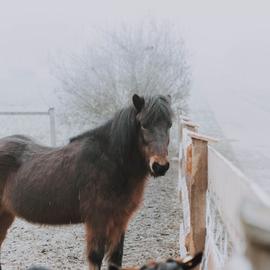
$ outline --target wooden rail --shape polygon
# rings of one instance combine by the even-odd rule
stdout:
[[[180,144],[186,143],[185,147],[180,147],[179,155],[180,171],[179,176],[180,182],[183,178],[187,188],[189,207],[189,232],[185,238],[185,243],[186,251],[192,255],[205,249],[205,245],[207,238],[206,214],[207,208],[207,193],[215,193],[222,196],[216,202],[221,214],[224,219],[224,225],[229,234],[232,238],[235,252],[241,250],[243,242],[247,247],[247,256],[252,264],[253,270],[263,270],[270,269],[270,198],[252,181],[248,179],[236,168],[220,154],[210,147],[208,143],[214,143],[218,141],[217,139],[207,136],[198,133],[198,125],[189,120],[185,120],[180,117]],[[213,270],[217,270],[217,265],[214,257],[210,257],[204,269]],[[253,206],[249,203],[244,204],[245,199],[249,202],[251,198],[257,203],[257,206]],[[180,199],[183,200],[185,190],[180,190]],[[190,139],[187,144],[185,141],[187,135]],[[239,211],[243,207],[240,221]],[[239,266],[234,269],[240,270]],[[196,270],[201,269],[198,266]],[[221,208],[226,205],[225,209]]]

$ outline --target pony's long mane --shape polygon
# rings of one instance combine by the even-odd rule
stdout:
[[[92,136],[92,135],[103,136],[107,136],[109,141],[108,145],[110,154],[117,158],[122,163],[126,160],[132,158],[132,156],[138,154],[136,152],[138,140],[138,130],[139,126],[136,120],[136,110],[134,105],[130,105],[130,106],[119,111],[114,115],[114,117],[101,126],[99,127],[81,134],[71,139],[70,142]],[[162,96],[157,96],[153,97],[145,97],[145,105],[143,109],[141,114],[141,118],[142,122],[146,123],[152,123],[159,120],[161,117],[166,119],[169,123],[171,120],[172,112],[170,108],[170,102],[166,97]]]
[[[121,163],[127,158],[129,158],[129,156],[134,150],[137,145],[138,125],[136,121],[136,112],[135,107],[131,106],[116,113],[115,117],[111,120],[110,137],[110,146],[111,150],[117,157],[121,159]]]

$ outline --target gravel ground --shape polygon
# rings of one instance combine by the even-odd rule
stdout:
[[[165,177],[149,180],[145,194],[143,204],[130,223],[126,237],[123,264],[127,266],[142,264],[153,258],[160,260],[170,257],[174,257],[178,255],[178,247],[180,216],[179,202],[177,191],[177,178],[176,165],[174,164]],[[25,269],[31,265],[43,265],[55,269],[67,269],[80,270],[87,269],[87,264],[85,254],[84,230],[83,225],[52,227],[32,225],[21,220],[16,220],[10,229],[1,251],[1,258],[3,270]]]

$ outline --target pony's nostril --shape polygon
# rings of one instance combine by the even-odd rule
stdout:
[[[169,164],[168,162],[164,165],[162,165],[158,164],[160,163],[154,162],[152,166],[153,172],[157,175],[164,175],[169,168]]]
[[[154,162],[152,166],[152,168],[154,172],[154,173],[158,174],[160,169],[160,165],[156,162]]]
[[[168,162],[164,165],[164,169],[167,171],[169,169],[170,165],[170,163]]]

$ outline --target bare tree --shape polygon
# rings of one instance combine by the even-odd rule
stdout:
[[[70,57],[69,61],[59,66],[57,74],[60,84],[59,94],[70,114],[65,113],[65,120],[74,120],[83,124],[96,124],[96,122],[104,119],[120,108],[128,103],[130,98],[133,93],[137,93],[146,95],[159,94],[171,94],[174,108],[180,108],[184,111],[187,107],[186,101],[190,87],[190,69],[188,64],[183,40],[173,28],[170,24],[160,24],[148,22],[135,26],[123,26],[118,30],[102,32],[102,38],[98,42],[92,43],[79,55],[74,55]]]

